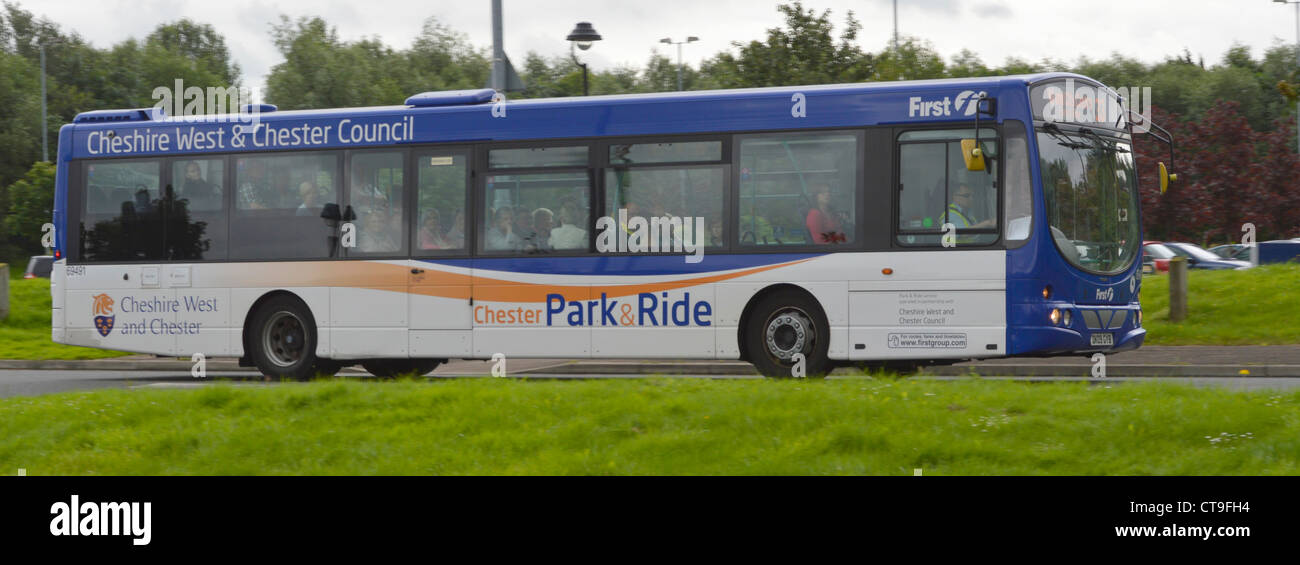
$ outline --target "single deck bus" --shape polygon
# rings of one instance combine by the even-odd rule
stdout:
[[[52,277],[54,342],[168,356],[235,357],[273,377],[304,378],[359,364],[373,374],[426,373],[446,359],[495,357],[744,359],[769,376],[824,374],[839,363],[942,362],[991,357],[1089,354],[1137,348],[1144,337],[1139,296],[1141,228],[1129,114],[1102,116],[1059,109],[1079,89],[1114,102],[1115,92],[1084,76],[1054,73],[1024,76],[505,101],[490,90],[423,93],[400,106],[260,113],[258,123],[166,117],[146,109],[85,112],[59,131],[55,215],[57,259]]]

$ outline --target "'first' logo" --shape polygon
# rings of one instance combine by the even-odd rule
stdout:
[[[954,115],[967,116],[974,116],[978,106],[978,100],[988,94],[982,91],[965,90],[958,94],[955,99],[950,97],[927,100],[922,97],[909,97],[909,117],[949,117]]]

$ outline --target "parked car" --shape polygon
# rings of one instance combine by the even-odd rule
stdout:
[[[1248,252],[1248,248],[1243,244],[1229,244],[1212,247],[1207,250],[1225,259],[1244,260],[1249,261]],[[1243,258],[1239,256],[1242,250],[1247,250],[1247,256]]]
[[[1238,269],[1251,268],[1251,262],[1232,259],[1225,259],[1194,244],[1179,242],[1173,242],[1163,244],[1177,255],[1188,258],[1189,268],[1211,270]]]
[[[23,277],[25,279],[46,278],[50,278],[54,258],[51,256],[31,256],[27,268]]]
[[[1143,241],[1143,273],[1155,274],[1169,271],[1169,259],[1175,256],[1174,252],[1165,247],[1163,243],[1158,241]]]
[[[1266,264],[1292,262],[1300,262],[1300,241],[1288,240],[1272,240],[1258,243],[1258,264]],[[1225,258],[1248,262],[1251,261],[1251,249],[1243,244],[1220,245],[1209,250]]]

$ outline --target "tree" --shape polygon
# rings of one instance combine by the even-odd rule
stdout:
[[[929,43],[913,37],[904,36],[898,43],[896,48],[891,43],[875,60],[873,79],[883,81],[929,79],[945,77],[945,65],[942,58]]]
[[[836,41],[829,9],[818,15],[813,9],[804,10],[802,2],[796,1],[776,8],[785,16],[785,27],[768,29],[766,41],[732,42],[737,53],[722,52],[701,65],[701,72],[711,76],[717,85],[726,88],[822,84],[864,81],[873,76],[873,58],[859,49],[855,42],[861,26],[850,11],[846,17],[843,31]]]
[[[43,250],[41,239],[43,235],[42,226],[51,221],[53,204],[55,177],[55,166],[51,163],[35,162],[25,175],[7,188],[7,208],[3,222],[12,256],[32,255],[41,254]]]
[[[273,27],[271,34],[285,61],[274,66],[267,80],[266,99],[284,109],[326,108],[400,104],[409,96],[425,91],[481,88],[486,84],[489,67],[486,53],[469,45],[463,35],[454,33],[431,18],[426,21],[420,35],[409,50],[398,51],[382,43],[379,38],[366,38],[353,42],[340,41],[337,30],[318,17],[291,20],[283,15],[279,24]]]
[[[953,56],[951,60],[951,64],[947,67],[947,72],[948,76],[956,78],[961,77],[974,77],[987,76],[995,74],[993,70],[987,67],[976,53],[964,47],[958,54]]]

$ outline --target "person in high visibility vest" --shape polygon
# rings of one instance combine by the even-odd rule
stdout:
[[[951,223],[957,228],[991,228],[996,226],[995,219],[989,219],[976,222],[971,211],[973,207],[974,192],[969,185],[962,183],[953,195],[954,201],[947,206],[946,213],[947,223]]]

